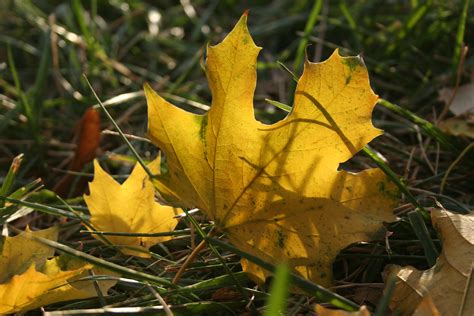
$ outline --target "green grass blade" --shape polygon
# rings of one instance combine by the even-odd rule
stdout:
[[[21,164],[23,156],[23,154],[20,154],[14,158],[7,174],[4,179],[4,180],[0,189],[0,196],[6,196],[8,195],[10,191]],[[1,209],[4,205],[4,200],[0,201],[0,207]]]
[[[456,37],[455,47],[452,62],[453,70],[453,77],[456,78],[457,76],[458,68],[461,60],[462,48],[464,44],[464,39],[466,23],[469,8],[471,0],[463,0],[463,7],[461,15],[459,21]]]
[[[151,237],[172,236],[179,236],[188,235],[192,232],[191,231],[190,229],[186,229],[182,230],[178,230],[166,232],[156,233],[139,233],[117,232],[95,231],[88,231],[84,230],[80,232],[82,233],[86,233],[95,235],[110,236],[136,237]]]
[[[426,120],[421,118],[407,109],[401,107],[388,101],[383,99],[379,99],[378,104],[403,117],[409,120],[420,127],[423,132],[428,136],[432,137],[445,148],[455,153],[459,153],[460,151],[457,143],[454,139],[443,132],[438,128],[430,122]]]
[[[8,198],[19,199],[20,199],[37,187],[41,184],[42,180],[40,178],[35,180],[19,188],[13,192],[9,194]]]
[[[284,111],[289,112],[291,112],[292,109],[293,108],[283,103],[269,99],[265,98],[265,101]]]
[[[270,296],[267,304],[267,308],[265,311],[264,316],[282,315],[285,314],[286,306],[287,305],[288,289],[290,285],[290,272],[289,268],[287,264],[283,263],[278,265],[275,270],[274,278],[270,292]]]
[[[49,69],[51,61],[51,51],[50,32],[45,32],[43,39],[43,47],[40,60],[39,67],[37,71],[34,85],[31,92],[32,92],[31,96],[33,116],[34,121],[32,123],[36,132],[39,133],[39,124],[41,117],[41,110],[43,98],[45,87],[49,73]]]
[[[393,295],[393,293],[395,289],[396,281],[396,277],[392,275],[390,275],[386,283],[385,287],[384,292],[377,305],[377,307],[373,315],[374,316],[385,316],[389,308],[390,301]]]
[[[39,237],[33,235],[32,239],[33,238],[39,242],[49,246],[56,249],[61,252],[72,256],[95,265],[105,268],[118,273],[124,276],[127,276],[139,280],[151,282],[154,284],[157,284],[170,287],[177,287],[173,284],[167,279],[158,277],[157,276],[141,272],[101,259],[77,250],[63,244],[54,241]],[[166,290],[162,289],[160,290],[163,292]]]
[[[86,81],[87,85],[88,85],[101,108],[104,112],[113,125],[116,130],[120,135],[120,136],[134,156],[151,179],[155,178],[154,177],[153,173],[151,171],[145,163],[144,161],[132,145],[121,129],[103,104],[89,81],[85,75],[83,76]]]
[[[399,189],[414,206],[423,211],[424,217],[429,218],[428,214],[411,193],[406,186],[401,180],[399,176],[374,152],[367,146],[363,148],[363,152],[384,172],[387,176]]]
[[[14,82],[17,93],[20,97],[22,107],[23,111],[23,114],[27,117],[29,125],[31,128],[31,123],[33,120],[34,115],[33,114],[32,108],[28,100],[28,99],[22,89],[21,84],[15,64],[13,56],[10,47],[8,47],[8,63]],[[33,137],[37,137],[34,134]]]
[[[414,231],[421,243],[424,250],[425,256],[427,261],[430,266],[433,266],[436,262],[436,260],[439,255],[439,253],[433,241],[425,224],[423,217],[420,212],[415,210],[408,213],[408,217],[411,225]]]
[[[357,24],[352,16],[348,7],[345,0],[340,0],[338,6],[341,12],[347,21],[350,28],[353,34],[356,44],[356,49],[357,51],[361,51],[361,42],[359,34],[357,28]]]
[[[411,32],[421,19],[425,16],[428,11],[429,7],[431,6],[432,2],[431,0],[428,0],[423,3],[417,6],[414,10],[403,23],[403,27],[400,31],[397,36],[397,40],[392,42],[387,49],[387,54],[392,54],[399,45],[407,36]]]
[[[293,71],[290,70],[283,62],[277,61],[277,64],[284,70],[289,74],[295,83],[298,82],[298,78]]]
[[[71,4],[72,4],[72,8],[81,32],[86,40],[86,41],[88,45],[92,45],[94,44],[94,40],[89,31],[85,18],[84,13],[84,9],[80,0],[73,0]]]
[[[173,289],[167,292],[167,294],[171,294],[176,292],[179,293],[183,293],[188,292],[193,293],[197,291],[204,291],[221,288],[229,286],[235,285],[235,281],[231,276],[227,274],[228,275],[223,275],[210,279],[199,282],[188,286],[182,287],[178,289]],[[242,283],[248,281],[248,275],[244,272],[237,272],[233,275],[237,279]]]
[[[40,204],[11,198],[2,196],[0,196],[0,200],[6,201],[22,206],[28,207],[37,211],[56,216],[62,216],[73,219],[86,220],[90,219],[88,215],[78,213],[74,213],[57,208]]]
[[[315,0],[312,8],[305,27],[304,31],[304,35],[301,39],[298,45],[296,56],[293,66],[293,71],[298,74],[300,67],[301,69],[303,58],[304,60],[305,51],[309,41],[309,37],[317,21],[317,19],[321,11],[323,4],[324,0]]]

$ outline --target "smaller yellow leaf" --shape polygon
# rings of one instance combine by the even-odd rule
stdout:
[[[36,241],[31,237],[41,237],[56,240],[58,231],[57,227],[37,231],[26,231],[14,237],[6,237],[2,252],[0,268],[0,276],[2,280],[0,284],[0,314],[5,314],[29,310],[57,302],[94,297],[98,295],[93,283],[89,280],[79,280],[92,274],[112,274],[102,269],[97,269],[90,265],[66,256],[61,256],[47,259],[54,254],[54,250]],[[115,284],[116,280],[98,281],[97,283],[102,293],[106,294],[109,288]]]
[[[0,314],[4,314],[30,310],[39,307],[47,305],[56,302],[78,298],[85,298],[83,297],[75,297],[67,293],[71,290],[71,286],[67,284],[67,280],[82,273],[91,266],[85,266],[81,269],[69,271],[62,271],[53,275],[47,275],[37,271],[34,262],[26,272],[20,275],[15,275],[8,283],[0,284]]]
[[[2,253],[0,257],[0,283],[4,283],[13,276],[25,272],[34,263],[37,267],[41,267],[45,262],[48,257],[52,257],[54,254],[54,249],[31,239],[26,238],[25,234],[32,234],[35,236],[45,238],[45,239],[56,240],[58,233],[58,228],[54,226],[50,228],[38,231],[31,232],[28,227],[25,232],[13,237],[7,237],[4,242]]]
[[[179,212],[174,207],[164,206],[155,201],[154,194],[154,187],[144,169],[137,163],[128,179],[122,185],[117,182],[101,168],[98,162],[94,160],[94,180],[89,184],[90,190],[90,195],[85,195],[84,198],[91,214],[91,224],[95,230],[102,231],[128,233],[155,233],[173,231],[178,221],[174,216]],[[124,254],[147,258],[151,255],[146,251],[153,245],[170,239],[172,237],[140,237],[118,236],[107,236],[107,240],[120,247]],[[148,166],[155,174],[159,171],[160,160],[156,160]]]
[[[72,289],[68,292],[63,291],[66,295],[64,300],[71,300],[66,296],[74,296],[75,299],[92,297],[97,296],[97,292],[96,285],[100,288],[101,294],[106,295],[108,289],[115,285],[116,281],[114,278],[107,280],[102,280],[95,282],[95,284],[88,279],[82,279],[91,276],[117,276],[117,274],[109,270],[88,264],[86,264],[82,261],[67,255],[61,255],[61,256],[53,258],[47,261],[44,267],[41,271],[43,273],[52,276],[63,271],[69,272],[70,271],[75,271],[80,273],[69,279],[68,282]]]

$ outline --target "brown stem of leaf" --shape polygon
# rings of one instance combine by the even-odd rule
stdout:
[[[202,240],[193,250],[182,265],[174,277],[172,281],[173,284],[177,284],[182,275],[190,264],[193,262],[196,257],[204,248],[207,243],[205,240]],[[210,237],[214,235],[214,230],[212,229],[208,234],[209,238]]]
[[[202,240],[198,245],[191,253],[187,258],[174,277],[172,281],[173,284],[177,284],[177,283],[189,265],[189,264],[193,262],[196,257],[204,248],[206,244],[206,240]]]

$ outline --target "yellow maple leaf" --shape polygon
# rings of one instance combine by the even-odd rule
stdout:
[[[472,273],[474,258],[474,213],[464,215],[452,213],[443,209],[432,209],[431,214],[433,225],[440,235],[443,245],[443,249],[434,266],[427,270],[421,271],[413,267],[388,266],[390,273],[396,274],[397,281],[391,304],[392,309],[399,309],[405,314],[411,314],[416,311],[423,300],[429,298],[434,306],[433,310],[438,310],[441,315],[474,315],[474,306],[471,293],[471,298],[466,292],[470,283],[472,288]]]
[[[66,256],[62,256],[50,258],[54,253],[54,249],[42,244],[30,237],[32,236],[56,240],[58,231],[57,226],[44,230],[32,232],[28,230],[14,237],[5,237],[0,264],[0,314],[5,314],[28,310],[58,302],[71,300],[88,298],[98,296],[92,280],[79,280],[87,276],[91,273],[98,274],[109,274],[105,270],[96,268],[89,264],[85,264]],[[97,281],[102,294],[106,294],[109,288],[116,284],[115,280]]]
[[[302,276],[324,285],[332,284],[332,263],[340,250],[352,243],[371,239],[383,231],[382,222],[393,220],[393,187],[379,169],[371,169],[355,174],[338,170],[339,164],[349,159],[382,131],[372,126],[370,114],[378,98],[370,88],[367,71],[360,57],[341,57],[337,51],[323,63],[306,62],[304,72],[298,83],[293,110],[285,119],[272,125],[266,125],[254,119],[253,96],[256,84],[256,59],[260,48],[255,45],[248,31],[246,23],[247,18],[245,14],[222,43],[208,48],[206,72],[212,95],[212,107],[206,115],[198,115],[181,110],[162,98],[146,84],[145,89],[148,106],[150,139],[166,154],[169,172],[154,179],[155,186],[168,199],[185,207],[198,207],[209,215],[219,229],[225,232],[231,243],[242,250],[271,262],[285,261]],[[264,281],[265,272],[258,267],[243,260],[243,268],[259,281]]]
[[[23,233],[13,237],[7,237],[3,243],[2,254],[0,257],[0,283],[4,283],[13,276],[27,271],[34,263],[36,267],[41,268],[45,263],[47,258],[54,255],[54,249],[35,240],[29,240],[25,243],[25,236]],[[36,236],[52,240],[57,240],[58,234],[58,228],[54,226],[53,227],[46,229],[33,232],[27,227],[25,233],[32,233]]]
[[[90,195],[85,195],[84,198],[91,214],[91,226],[100,231],[131,233],[155,233],[173,231],[178,221],[175,217],[178,211],[172,207],[161,205],[154,199],[154,187],[144,169],[137,163],[128,179],[122,185],[117,182],[101,168],[98,162],[94,160],[94,180],[89,183]],[[161,237],[140,237],[118,236],[107,236],[107,240],[120,247],[124,254],[147,258],[151,257],[147,250],[156,243],[165,241],[171,238],[167,236]],[[148,166],[154,173],[158,172],[160,163],[158,159]]]

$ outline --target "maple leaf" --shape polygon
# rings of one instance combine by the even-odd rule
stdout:
[[[30,310],[39,307],[62,301],[88,298],[97,296],[97,292],[92,281],[79,280],[90,275],[91,271],[95,274],[109,274],[111,273],[65,256],[49,258],[54,254],[54,249],[42,244],[31,238],[31,236],[57,240],[58,227],[53,227],[48,229],[32,232],[28,230],[14,237],[5,237],[2,253],[0,260],[0,314],[4,314]],[[117,281],[101,281],[97,282],[102,293],[106,293]]]
[[[207,114],[198,115],[181,110],[162,98],[146,84],[145,89],[148,107],[150,138],[164,153],[167,158],[169,172],[154,179],[155,186],[166,199],[185,207],[198,207],[209,215],[219,229],[225,232],[230,242],[242,250],[269,262],[286,261],[300,275],[324,285],[332,284],[332,263],[340,250],[352,243],[371,239],[383,231],[382,222],[395,219],[392,213],[394,188],[379,169],[371,169],[355,174],[337,170],[340,164],[350,158],[381,132],[371,124],[371,114],[378,97],[370,89],[367,71],[360,57],[341,57],[337,51],[323,63],[305,62],[304,72],[298,83],[293,109],[285,119],[272,125],[266,125],[254,119],[253,96],[256,84],[256,59],[260,48],[255,45],[248,31],[244,14],[229,35],[219,45],[208,47],[206,72],[212,95],[212,106]],[[243,260],[243,268],[257,281],[263,281],[266,274],[261,268]]]
[[[40,268],[44,265],[46,258],[54,256],[54,249],[37,241],[25,238],[24,232],[16,236],[5,238],[3,243],[2,254],[0,257],[0,283],[4,283],[13,276],[23,273],[34,264],[39,268]],[[25,233],[31,233],[38,237],[53,240],[57,240],[58,234],[58,227],[53,227],[42,230],[31,232],[27,226]]]
[[[173,231],[178,221],[175,216],[179,211],[169,206],[160,205],[154,198],[154,187],[144,169],[137,163],[128,179],[122,185],[117,182],[101,168],[98,162],[94,160],[94,180],[89,183],[90,195],[85,195],[84,198],[91,214],[90,222],[94,229],[101,231],[129,233],[155,233]],[[151,256],[147,250],[156,243],[170,240],[170,236],[155,237],[106,236],[110,242],[121,247],[121,251],[125,254],[147,258]],[[160,161],[156,160],[148,166],[153,172],[158,173]]]
[[[463,306],[463,300],[468,282],[473,282],[469,278],[473,266],[474,254],[474,213],[464,215],[452,213],[443,209],[432,209],[431,214],[433,225],[438,232],[442,241],[443,249],[434,266],[427,270],[421,271],[413,267],[390,266],[388,272],[396,275],[397,281],[391,304],[392,309],[396,308],[407,314],[413,313],[422,300],[428,297],[432,302],[441,315],[474,315],[474,305],[471,298],[466,297]],[[459,313],[462,306],[464,313]]]

